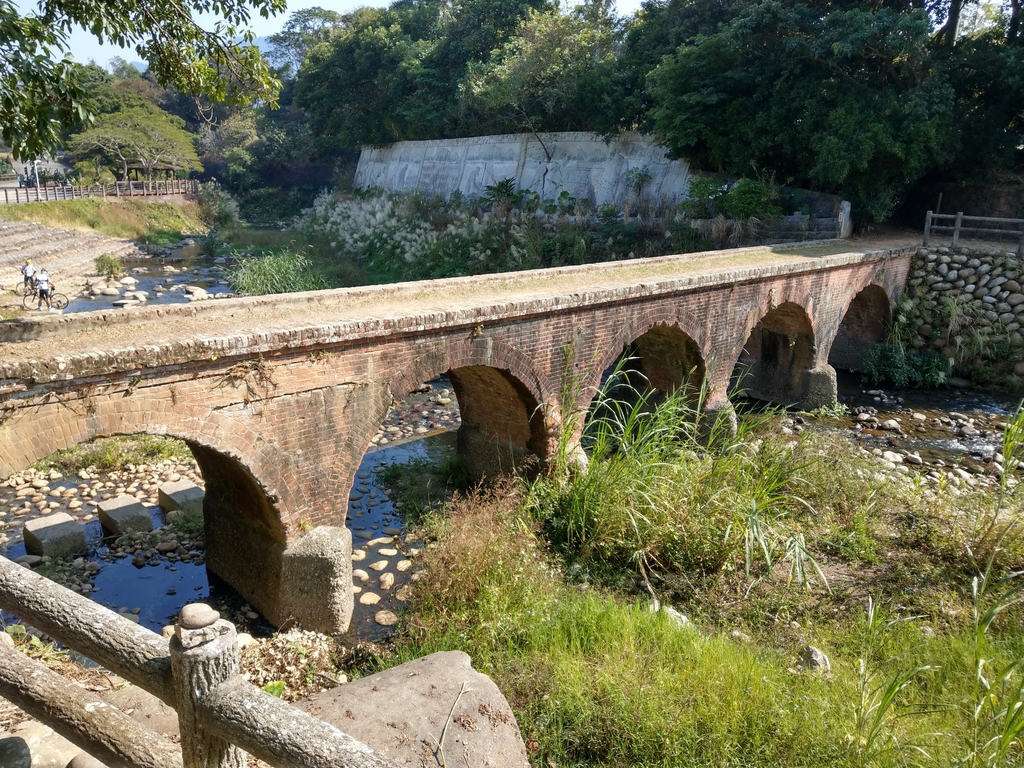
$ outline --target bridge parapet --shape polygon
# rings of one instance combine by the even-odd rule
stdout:
[[[482,476],[519,465],[525,460],[547,461],[563,418],[562,383],[577,376],[594,392],[604,369],[629,349],[642,358],[641,370],[655,388],[667,389],[706,375],[711,409],[729,408],[730,379],[742,354],[751,365],[750,392],[786,404],[820,405],[835,399],[835,378],[827,359],[854,298],[871,285],[874,299],[856,304],[865,312],[892,302],[903,287],[913,248],[852,253],[843,245],[804,247],[797,252],[760,248],[521,273],[255,298],[52,319],[4,328],[0,355],[0,479],[55,451],[101,436],[142,432],[173,435],[189,442],[206,480],[207,564],[274,622],[293,617],[302,625],[343,632],[351,611],[352,594],[311,595],[301,586],[310,569],[330,575],[324,584],[344,583],[344,571],[331,567],[330,558],[345,550],[344,537],[331,539],[322,563],[312,564],[300,543],[310,528],[344,532],[347,498],[358,464],[392,404],[422,382],[447,372],[454,385],[464,423],[459,444]],[[880,327],[879,322],[846,322],[845,330]]]

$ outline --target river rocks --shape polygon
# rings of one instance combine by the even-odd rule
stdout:
[[[830,661],[828,656],[821,650],[808,644],[801,653],[800,662],[801,667],[807,670],[821,674],[830,673]]]
[[[958,386],[963,380],[998,381],[1005,377],[1024,375],[1012,370],[1024,352],[1024,336],[1020,335],[1024,313],[1024,294],[1021,283],[1024,278],[1024,264],[1016,254],[992,248],[971,248],[959,247],[944,255],[938,248],[920,248],[912,260],[908,285],[908,295],[899,308],[902,321],[912,334],[908,340],[909,347],[920,349],[933,347],[949,360],[956,372],[966,375],[949,379],[950,386]],[[971,344],[964,343],[970,337]]]
[[[220,613],[203,603],[196,603],[184,606],[179,615],[179,624],[185,629],[198,629],[210,626],[220,618]]]
[[[374,619],[376,623],[382,626],[391,626],[397,623],[398,618],[396,614],[387,610],[376,611],[374,615]]]

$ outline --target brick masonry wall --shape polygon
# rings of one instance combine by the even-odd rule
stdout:
[[[558,428],[560,387],[566,375],[577,374],[592,389],[628,345],[658,326],[678,329],[677,337],[693,347],[673,360],[651,360],[652,370],[680,370],[679,359],[691,360],[695,347],[709,378],[712,405],[724,403],[732,370],[749,335],[772,309],[788,303],[800,308],[814,333],[807,368],[825,367],[834,337],[853,298],[867,285],[876,285],[892,300],[898,293],[907,274],[910,252],[895,252],[835,263],[823,258],[818,267],[672,282],[565,297],[551,297],[439,317],[416,317],[375,325],[293,331],[256,330],[230,339],[178,339],[162,347],[133,350],[130,355],[92,352],[52,362],[20,361],[0,364],[0,478],[50,453],[100,436],[146,432],[176,436],[223,455],[241,468],[236,475],[268,503],[248,506],[248,522],[284,545],[298,534],[300,524],[343,526],[347,495],[357,466],[394,397],[401,398],[422,382],[444,372],[482,366],[500,371],[499,379],[466,369],[460,378],[463,414],[482,433],[528,446],[544,458]],[[660,333],[648,348],[656,351],[671,334]],[[500,398],[500,408],[485,400]]]

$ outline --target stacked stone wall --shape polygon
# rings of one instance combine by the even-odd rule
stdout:
[[[918,249],[911,263],[906,295],[898,304],[895,320],[897,334],[902,335],[913,348],[934,350],[951,362],[953,373],[969,377],[976,383],[1000,382],[1012,385],[1022,383],[1014,378],[1024,376],[1024,332],[1024,263],[1012,252],[989,247],[932,247]]]

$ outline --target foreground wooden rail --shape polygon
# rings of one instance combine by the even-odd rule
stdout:
[[[962,211],[955,214],[940,214],[927,211],[922,245],[929,246],[932,233],[952,233],[952,247],[958,247],[960,237],[963,232],[971,232],[976,237],[983,238],[995,235],[1012,235],[1019,236],[1017,248],[1017,257],[1024,257],[1024,219],[965,216]],[[935,223],[939,221],[952,221],[951,225]]]
[[[0,556],[0,607],[156,696],[178,711],[182,749],[134,722],[131,718],[10,647],[0,644],[0,694],[112,768],[245,768],[246,752],[277,768],[396,768],[397,764],[342,731],[254,687],[240,677],[235,627],[209,610],[207,618],[184,615],[170,641],[20,565]]]
[[[20,188],[3,188],[0,203],[11,204],[94,198],[106,198],[139,197],[177,195],[193,195],[198,193],[198,181],[190,180],[142,181],[118,182],[113,184],[82,186],[51,186]]]

